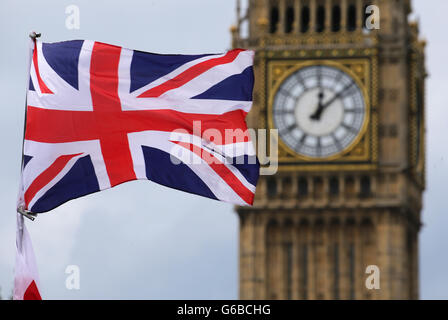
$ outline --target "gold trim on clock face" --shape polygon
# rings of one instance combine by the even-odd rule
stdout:
[[[281,145],[291,152],[305,159],[316,160],[330,160],[340,157],[350,151],[359,141],[365,132],[369,116],[369,107],[366,97],[366,93],[357,77],[347,68],[328,61],[317,61],[302,64],[292,69],[283,76],[275,87],[271,96],[269,106],[271,128],[278,129]]]

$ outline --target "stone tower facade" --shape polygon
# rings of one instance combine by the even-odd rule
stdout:
[[[278,172],[274,175],[260,177],[254,207],[237,207],[240,221],[240,299],[419,299],[418,235],[421,225],[422,194],[425,188],[425,121],[424,88],[426,73],[424,63],[425,42],[419,39],[418,24],[407,20],[412,8],[409,0],[249,0],[247,12],[242,13],[238,3],[238,24],[232,28],[233,46],[256,49],[254,105],[248,117],[249,126],[256,129],[279,129],[279,143]],[[366,289],[366,268],[371,265],[379,267],[380,289]],[[344,123],[358,117],[358,126]],[[345,77],[349,85],[336,89]],[[369,29],[365,21],[376,27],[380,29]],[[305,113],[308,107],[315,111],[310,115]],[[342,120],[334,120],[339,111]],[[325,131],[334,125],[334,133]],[[366,10],[372,4],[374,11]]]

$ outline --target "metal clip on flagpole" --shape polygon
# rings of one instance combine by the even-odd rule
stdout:
[[[29,35],[29,37],[35,41],[37,37],[38,38],[41,37],[41,33],[37,33],[33,31],[33,33],[32,31]]]
[[[18,208],[17,207],[17,212],[24,216],[32,221],[34,221],[37,216],[37,214],[30,212],[32,211],[25,210],[22,206]]]

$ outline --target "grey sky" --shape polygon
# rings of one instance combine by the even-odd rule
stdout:
[[[146,299],[236,299],[238,294],[238,220],[231,205],[225,204],[165,188],[150,182],[139,181],[126,184],[70,202],[28,224],[37,256],[44,298],[81,299],[131,299],[135,298]],[[3,296],[10,294],[13,283],[15,228],[15,207],[20,161],[26,77],[27,35],[31,29],[43,33],[43,40],[48,42],[72,39],[91,39],[146,51],[166,53],[211,53],[224,51],[230,47],[229,27],[234,21],[234,0],[72,1],[43,1],[1,0],[0,5],[0,89],[1,105],[0,130],[3,153],[0,158],[0,284]],[[424,225],[420,240],[421,298],[448,298],[448,259],[445,254],[448,242],[448,217],[445,213],[445,181],[448,177],[448,149],[443,129],[447,126],[448,112],[445,104],[448,81],[447,46],[444,16],[439,13],[448,11],[448,2],[441,0],[414,0],[414,10],[421,19],[422,33],[428,40],[428,70],[430,74],[427,87],[428,133],[428,189],[425,196]],[[81,290],[70,291],[65,288],[65,267],[71,263],[81,267]],[[70,4],[77,4],[81,11],[81,29],[73,31],[65,28],[65,7]]]

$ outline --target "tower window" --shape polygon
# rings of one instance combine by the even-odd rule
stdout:
[[[281,182],[283,183],[282,190],[282,194],[285,196],[290,194],[292,189],[292,181],[291,177],[287,177]]]
[[[347,196],[350,197],[354,197],[355,195],[355,183],[354,178],[350,176],[345,179],[345,191]]]
[[[313,236],[314,244],[317,245],[324,245],[324,220],[320,218],[318,218],[315,222]]]
[[[273,197],[277,195],[277,180],[274,178],[270,178],[267,182],[267,189],[268,197]]]
[[[266,232],[266,236],[265,240],[266,242],[267,268],[267,275],[268,287],[267,296],[271,299],[277,299],[279,293],[278,290],[278,286],[274,285],[278,282],[279,273],[282,271],[277,268],[279,262],[278,259],[280,259],[282,255],[281,238],[281,231],[275,219],[270,219],[267,225]]]
[[[352,242],[349,246],[349,253],[348,251],[349,259],[349,279],[350,283],[349,290],[349,296],[351,300],[355,300],[355,246]]]
[[[340,6],[336,5],[337,6],[333,6],[332,11],[332,22],[331,20],[332,26],[332,30],[333,32],[337,32],[340,31],[341,25],[341,11]]]
[[[316,32],[320,33],[324,31],[325,27],[325,10],[324,6],[318,6],[317,10],[316,19],[317,17],[316,26]]]
[[[315,177],[313,181],[314,187],[314,197],[317,198],[322,198],[323,196],[324,189],[323,180],[321,177]]]
[[[337,196],[339,193],[339,179],[336,177],[331,177],[329,183],[330,195],[333,196]]]
[[[361,197],[369,197],[371,194],[371,181],[369,177],[367,176],[363,176],[361,179]]]
[[[308,297],[307,292],[308,294],[308,246],[306,243],[302,244],[301,253],[301,273],[302,278],[301,285],[300,291],[301,290],[302,299],[307,299]]]
[[[356,30],[356,18],[357,20],[356,13],[356,6],[352,4],[348,7],[347,18],[347,30],[352,32]]]
[[[340,275],[339,266],[339,247],[337,243],[335,243],[333,248],[334,252],[333,251],[334,265],[334,285],[333,283],[334,290],[333,295],[335,300],[339,299],[339,279]]]
[[[285,251],[286,279],[286,296],[288,300],[292,300],[292,281],[293,261],[293,246],[291,242],[287,242],[286,244],[285,242]]]
[[[298,186],[299,196],[307,196],[308,194],[308,181],[307,179],[302,177],[302,178],[299,179]]]
[[[301,32],[303,33],[308,32],[310,25],[310,10],[308,6],[304,6],[302,9],[301,14]]]
[[[269,28],[270,33],[276,33],[279,21],[279,11],[277,7],[273,7],[271,8],[270,17],[270,30]]]
[[[373,237],[374,229],[372,221],[368,218],[364,218],[361,224],[361,226],[362,242],[364,246],[368,246],[373,245]]]
[[[295,16],[294,15],[294,8],[290,6],[290,7],[287,8],[286,12],[286,16],[285,33],[291,33],[293,30]]]

